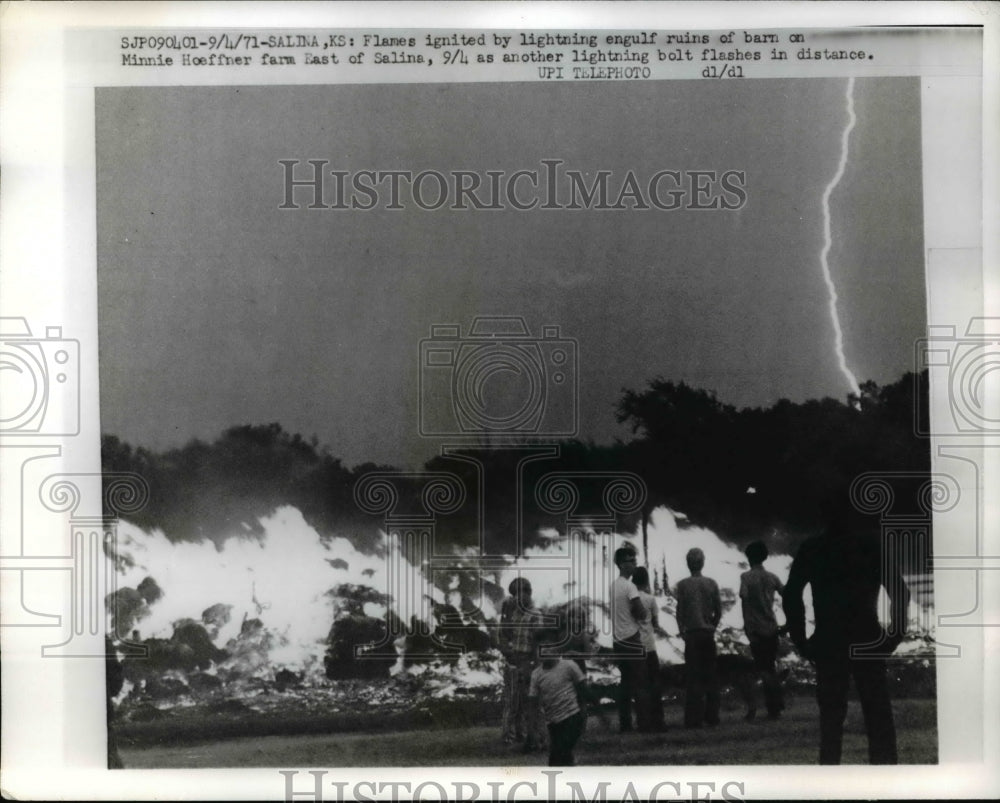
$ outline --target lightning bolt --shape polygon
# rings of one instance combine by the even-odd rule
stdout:
[[[821,269],[829,294],[829,308],[835,334],[834,346],[840,370],[856,396],[860,397],[860,389],[857,379],[847,365],[843,347],[843,334],[837,308],[838,294],[831,275],[828,258],[832,245],[830,202],[831,196],[844,175],[849,154],[849,138],[857,120],[854,109],[854,78],[850,77],[847,83],[846,94],[848,122],[841,136],[841,153],[837,171],[823,193],[822,200],[824,223],[824,243],[820,256]]]

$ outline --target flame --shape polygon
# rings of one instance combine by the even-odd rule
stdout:
[[[137,623],[143,637],[170,638],[174,623],[184,619],[202,620],[202,612],[216,604],[232,605],[228,622],[220,626],[213,640],[220,648],[239,635],[243,621],[258,618],[267,630],[280,638],[270,655],[271,663],[301,669],[322,655],[338,601],[326,592],[346,582],[381,589],[386,585],[386,558],[360,553],[346,537],[323,540],[295,508],[285,506],[260,520],[265,534],[259,539],[229,538],[218,551],[211,541],[173,543],[159,529],[148,533],[124,520],[119,524],[116,552],[130,561],[119,574],[118,586],[136,587],[147,577],[152,577],[163,591],[163,597],[147,607],[149,613]],[[381,605],[368,602],[368,612],[385,614]]]
[[[505,588],[517,575],[531,580],[535,604],[543,608],[567,602],[582,593],[591,600],[590,614],[597,631],[596,640],[603,647],[612,647],[609,595],[610,580],[618,575],[613,562],[614,550],[626,543],[634,542],[634,536],[615,534],[604,541],[591,531],[571,543],[567,539],[551,538],[547,546],[530,549],[501,575],[501,583]],[[662,506],[654,511],[647,530],[649,549],[648,563],[652,583],[653,570],[666,566],[668,591],[656,596],[661,628],[667,631],[670,637],[657,639],[657,650],[662,663],[683,663],[683,646],[673,616],[673,589],[678,581],[687,575],[686,552],[693,547],[702,548],[706,558],[704,575],[714,578],[729,599],[737,599],[741,573],[749,568],[743,553],[708,529],[678,524],[684,518]],[[548,567],[555,554],[569,555],[573,551],[580,551],[572,565],[583,568],[582,574],[570,578],[565,566]],[[768,568],[785,582],[792,559],[786,555],[773,555],[768,562]],[[721,628],[742,629],[742,614],[738,603],[724,610]]]
[[[259,619],[272,638],[265,662],[272,668],[280,667],[320,674],[329,631],[343,601],[329,591],[343,584],[365,586],[390,595],[388,563],[405,559],[390,546],[385,555],[360,553],[346,537],[323,539],[294,507],[284,506],[260,520],[264,534],[260,539],[228,539],[219,550],[212,543],[170,542],[159,529],[148,533],[127,522],[119,523],[117,548],[118,586],[136,587],[151,576],[164,595],[148,606],[138,626],[143,637],[170,638],[176,622],[187,619],[202,622],[202,612],[220,603],[230,607],[230,619],[209,632],[218,648],[239,637],[244,620]],[[592,531],[575,532],[571,539],[549,530],[544,546],[534,547],[491,576],[505,589],[516,576],[525,576],[532,582],[534,603],[543,609],[586,596],[600,646],[612,646],[607,580],[617,575],[613,565],[613,550],[635,537],[615,533],[599,537]],[[670,590],[687,574],[685,555],[693,546],[702,549],[706,558],[704,574],[715,579],[732,604],[725,610],[720,627],[742,632],[742,616],[737,597],[741,573],[748,568],[744,554],[709,530],[685,524],[683,516],[663,507],[653,512],[648,531],[650,573],[666,566],[668,591],[657,596],[661,626],[669,635],[658,639],[657,650],[663,663],[683,662],[683,644],[678,636]],[[469,602],[480,609],[486,620],[497,620],[500,611],[485,594],[478,600],[463,599],[452,578],[446,591],[430,591],[434,603],[448,603],[461,610]],[[403,617],[396,600],[388,599],[386,605],[370,601],[363,604],[364,615],[383,619],[390,610]],[[771,555],[766,566],[784,582],[793,559],[786,555]],[[499,677],[481,667],[468,669],[478,684]],[[775,610],[781,623],[780,599]],[[426,567],[408,567],[417,574]]]

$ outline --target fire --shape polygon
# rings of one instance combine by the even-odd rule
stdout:
[[[295,508],[285,506],[261,520],[264,536],[227,539],[219,550],[210,542],[170,542],[160,529],[148,533],[125,521],[117,528],[118,588],[158,587],[163,595],[141,604],[135,613],[134,626],[144,638],[170,638],[177,623],[189,620],[205,623],[214,644],[220,648],[240,636],[247,621],[259,620],[271,637],[270,664],[297,670],[315,667],[324,650],[332,622],[342,610],[343,600],[331,591],[343,586],[366,587],[388,594],[386,555],[360,553],[346,537],[322,538]],[[567,539],[552,531],[545,546],[531,549],[492,578],[504,589],[518,573],[532,580],[536,605],[549,608],[583,595],[590,600],[600,643],[610,647],[610,627],[607,621],[607,583],[614,549],[632,538],[617,534],[604,543],[594,537],[578,538],[572,547],[583,555],[571,566],[559,558],[568,554]],[[698,545],[707,553],[707,570],[725,588],[738,588],[739,572],[746,568],[740,552],[706,529],[679,526],[671,512],[662,509],[655,514],[649,532],[651,568],[666,565],[672,585],[681,577],[686,550]],[[486,620],[496,620],[498,608],[492,598],[464,600],[453,582],[447,590],[432,589],[434,603],[449,603],[458,609],[478,608]],[[401,611],[388,599],[384,602],[364,601],[360,613],[382,619],[391,610],[408,622],[413,611]],[[389,558],[413,572],[397,550]],[[675,657],[674,650],[664,649],[665,658]],[[672,625],[665,616],[662,624],[669,631]],[[731,624],[739,627],[738,614]],[[669,604],[666,594],[660,602]]]
[[[284,506],[262,519],[263,537],[229,538],[218,550],[212,542],[170,542],[159,529],[148,533],[125,521],[119,525],[115,560],[119,589],[128,589],[135,606],[117,628],[122,637],[133,627],[145,638],[169,639],[184,621],[202,624],[216,649],[230,649],[230,663],[241,662],[255,673],[285,669],[321,678],[324,654],[333,621],[350,613],[384,621],[391,613],[409,624],[413,612],[401,610],[390,594],[389,563],[418,577],[427,568],[410,566],[400,552],[391,546],[380,554],[362,554],[347,537],[322,538],[295,507]],[[571,538],[549,530],[543,546],[533,548],[487,578],[493,593],[472,600],[461,592],[454,576],[443,590],[424,585],[434,605],[449,604],[457,611],[478,612],[478,625],[483,631],[499,617],[498,595],[519,574],[531,580],[535,605],[544,610],[579,599],[588,608],[599,645],[611,647],[608,591],[614,575],[613,553],[621,544],[638,541],[635,535],[582,533]],[[740,574],[748,568],[742,552],[707,529],[687,525],[683,516],[661,507],[654,512],[648,528],[648,569],[656,579],[661,626],[669,635],[659,639],[658,652],[663,663],[683,662],[683,648],[674,619],[672,589],[687,572],[684,556],[691,547],[700,547],[706,555],[705,574],[718,582],[725,600],[720,634],[731,648],[742,640],[742,617],[738,597]],[[766,567],[786,581],[792,558],[772,554]],[[424,621],[433,631],[433,605],[428,604]],[[920,615],[920,607],[914,603],[912,616]],[[401,657],[392,674],[402,671]],[[254,642],[248,634],[262,634]]]
[[[125,521],[118,526],[119,587],[137,588],[149,576],[164,591],[161,598],[143,607],[135,626],[144,638],[170,638],[176,623],[189,618],[201,623],[204,612],[217,605],[228,609],[228,619],[215,628],[213,642],[220,648],[239,636],[245,621],[258,619],[279,643],[271,652],[271,663],[293,669],[309,667],[322,653],[339,601],[327,592],[343,584],[366,585],[377,589],[385,587],[386,560],[382,556],[361,554],[346,537],[323,540],[294,507],[282,507],[260,521],[265,532],[261,538],[229,538],[218,551],[211,541],[173,543],[159,529],[148,533]],[[377,603],[366,603],[366,614],[385,614]]]

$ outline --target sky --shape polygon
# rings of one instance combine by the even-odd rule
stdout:
[[[349,465],[370,461],[417,467],[444,442],[419,434],[420,344],[435,324],[460,324],[463,337],[475,316],[520,315],[536,339],[548,325],[576,343],[580,437],[606,443],[630,433],[613,418],[623,388],[638,389],[657,376],[714,391],[720,400],[741,408],[830,396],[844,400],[851,387],[838,367],[820,256],[823,243],[823,192],[837,171],[847,114],[844,79],[172,88],[106,88],[97,90],[98,269],[102,432],[157,450],[215,437],[230,425],[278,422],[288,431],[315,437]],[[837,288],[847,364],[860,381],[894,382],[912,368],[913,342],[925,333],[919,81],[915,79],[858,79],[854,91],[856,121],[844,174],[831,196],[831,274]],[[746,202],[739,210],[423,210],[410,203],[402,210],[278,209],[284,199],[282,159],[324,159],[340,170],[540,171],[545,158],[586,174],[611,170],[613,188],[632,170],[642,182],[661,170],[744,170]]]

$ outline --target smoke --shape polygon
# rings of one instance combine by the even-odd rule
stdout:
[[[837,308],[838,294],[831,274],[828,258],[832,245],[830,197],[844,176],[849,155],[849,138],[857,120],[854,109],[854,77],[847,80],[846,99],[848,121],[841,135],[841,152],[837,170],[824,192],[822,196],[822,202],[824,222],[824,242],[820,256],[821,269],[829,294],[829,308],[835,334],[834,347],[840,371],[846,379],[852,391],[856,396],[860,396],[860,388],[856,377],[848,367],[844,351],[842,329]]]

